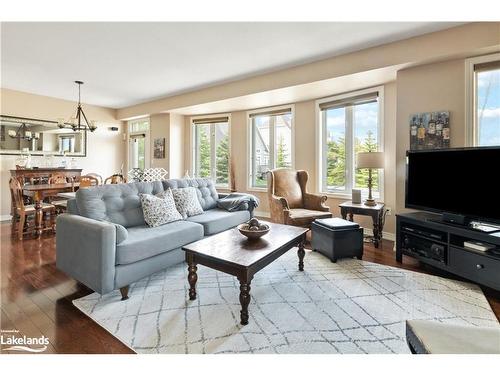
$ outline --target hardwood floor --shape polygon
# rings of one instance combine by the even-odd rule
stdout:
[[[55,264],[55,236],[46,233],[40,240],[26,237],[24,241],[19,241],[11,236],[10,223],[0,223],[0,248],[1,330],[19,330],[18,336],[39,337],[43,335],[49,338],[50,344],[45,353],[133,353],[132,351],[72,305],[72,300],[91,293],[90,289],[86,288],[56,269]],[[417,261],[406,257],[402,265],[396,262],[392,242],[384,240],[381,249],[376,249],[370,244],[365,244],[364,260],[426,273],[444,275],[441,271],[425,267],[421,267]],[[486,288],[484,291],[497,317],[500,318],[500,293]]]

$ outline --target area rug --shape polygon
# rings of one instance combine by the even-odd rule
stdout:
[[[292,250],[257,274],[252,282],[249,325],[239,325],[239,284],[236,278],[202,266],[198,267],[197,301],[188,301],[187,268],[184,263],[167,269],[131,285],[130,300],[121,301],[118,291],[101,296],[96,293],[73,301],[74,305],[137,353],[410,353],[405,341],[405,319],[421,319],[475,326],[497,326],[498,322],[481,290],[476,285],[353,259],[340,260],[335,264],[320,254],[308,251],[305,260],[305,272],[298,272],[296,252]]]

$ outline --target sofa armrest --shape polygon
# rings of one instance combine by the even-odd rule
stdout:
[[[116,228],[114,224],[90,219],[79,215],[67,214],[62,214],[57,219],[56,246],[56,267],[100,294],[104,294],[114,290],[116,247]]]
[[[320,211],[329,212],[330,208],[324,203],[327,201],[327,196],[308,193],[304,193],[303,195],[304,201],[304,207],[307,209]]]
[[[271,194],[269,203],[270,205],[271,217],[275,221],[279,223],[285,224],[288,220],[290,210],[288,202],[286,198],[278,196]]]
[[[228,193],[218,193],[218,199],[221,199],[226,197],[230,194]]]

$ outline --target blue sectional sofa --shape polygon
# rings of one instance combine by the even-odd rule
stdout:
[[[230,212],[217,207],[217,202],[223,196],[218,194],[211,179],[173,179],[164,181],[148,182],[137,182],[125,184],[105,185],[81,189],[76,194],[76,198],[69,201],[67,213],[58,216],[56,238],[57,268],[61,270],[98,293],[104,294],[119,288],[122,293],[122,299],[128,298],[128,286],[144,277],[184,260],[184,253],[181,249],[184,245],[236,226],[251,219],[254,207],[252,203],[245,204],[240,211]],[[148,227],[144,220],[139,193],[156,194],[169,188],[180,188],[189,186],[195,187],[204,213],[154,228]]]

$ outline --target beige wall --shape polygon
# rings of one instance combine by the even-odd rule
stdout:
[[[125,143],[122,136],[124,129],[121,121],[115,120],[115,110],[111,109],[83,104],[87,118],[97,121],[98,128],[95,132],[88,134],[87,157],[75,157],[78,167],[83,168],[83,173],[94,172],[106,177],[119,171],[126,158]],[[30,94],[1,88],[0,109],[1,114],[15,116],[52,120],[62,117],[69,118],[76,108],[76,102]],[[10,212],[10,193],[8,188],[9,170],[15,168],[15,161],[18,156],[8,155],[0,155],[1,192],[0,197],[0,217],[5,218]],[[111,126],[119,127],[119,132],[109,130]],[[32,157],[35,164],[40,161],[42,157]]]
[[[316,139],[318,125],[316,119],[316,106],[314,100],[294,103],[295,116],[294,121],[295,147],[295,168],[308,171],[309,175],[308,190],[312,192],[318,192],[316,166]],[[250,172],[248,168],[249,155],[247,129],[247,116],[246,111],[231,112],[231,157],[235,179],[236,190],[242,192],[249,192],[259,197],[261,203],[257,211],[268,215],[269,210],[267,192],[248,190],[247,182]],[[384,148],[386,155],[386,168],[384,178],[385,202],[390,208],[395,208],[395,167],[396,142],[395,137],[396,121],[396,86],[395,82],[384,84],[384,111],[385,115],[384,132]],[[338,205],[347,199],[329,198],[327,202],[335,216],[340,216]],[[384,231],[394,233],[395,229],[394,216],[389,216]],[[362,225],[368,228],[372,227],[371,219],[359,216],[355,219]],[[185,152],[186,165],[190,166],[189,146]],[[190,119],[186,115],[186,128],[188,131],[190,124]],[[186,137],[187,145],[190,138]]]
[[[404,211],[405,161],[406,150],[409,149],[409,118],[411,114],[422,112],[441,111],[450,111],[450,127],[451,147],[465,146],[465,107],[466,103],[465,96],[465,59],[458,59],[450,61],[425,65],[399,71],[397,77],[397,125],[396,133],[397,145],[396,158],[397,164],[396,187],[397,212]]]
[[[150,168],[163,168],[168,171],[169,169],[169,161],[168,148],[170,119],[170,115],[168,114],[157,114],[150,116],[150,129],[149,133],[150,137]],[[157,138],[165,138],[166,150],[165,154],[165,158],[161,159],[154,159],[154,140]]]
[[[184,158],[186,138],[184,128],[185,130],[185,120],[183,115],[175,114],[170,114],[169,139],[167,150],[169,157],[169,178],[180,178],[184,176],[185,172]]]

